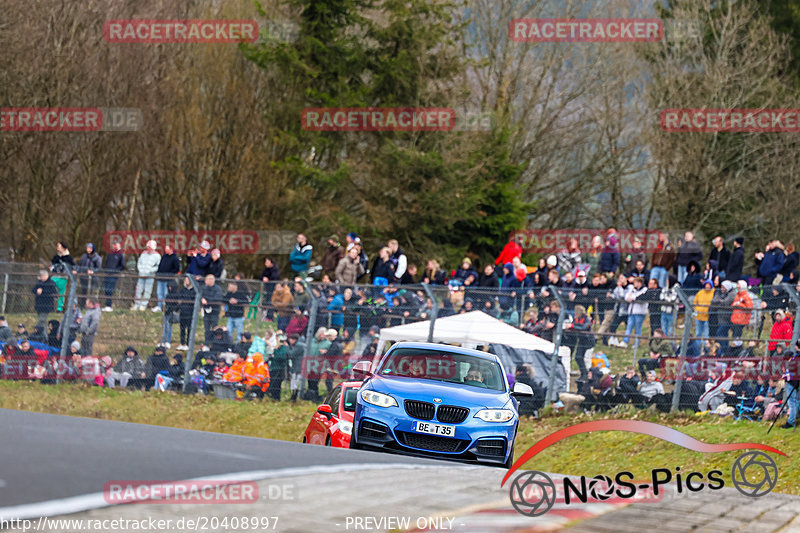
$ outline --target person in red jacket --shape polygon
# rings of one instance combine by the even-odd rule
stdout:
[[[774,321],[769,338],[768,351],[772,354],[776,349],[777,344],[780,342],[786,348],[793,335],[793,320],[791,315],[785,313],[781,310],[775,311]]]
[[[514,257],[520,258],[523,251],[520,245],[515,241],[512,235],[507,243],[495,261],[495,265],[501,265],[512,262]]]

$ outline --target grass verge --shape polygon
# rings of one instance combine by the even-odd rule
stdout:
[[[140,423],[300,442],[305,428],[317,405],[306,402],[239,402],[196,395],[115,390],[76,384],[47,386],[36,383],[0,381],[0,408],[12,409]],[[731,466],[740,452],[709,454],[694,452],[652,437],[621,432],[596,432],[572,437],[547,448],[524,468],[575,475],[593,476],[603,474],[613,477],[619,471],[630,471],[639,479],[650,479],[650,469],[680,467],[682,472],[722,470],[726,486],[730,485]],[[767,424],[747,421],[736,421],[731,418],[701,417],[685,414],[667,415],[632,410],[624,414],[624,418],[652,421],[677,429],[707,443],[755,442],[767,444],[783,451],[787,456],[773,456],[778,465],[780,478],[774,491],[800,495],[800,433],[776,428],[767,436]],[[517,457],[543,437],[567,426],[586,421],[614,417],[601,415],[572,415],[560,414],[521,422],[516,445]]]

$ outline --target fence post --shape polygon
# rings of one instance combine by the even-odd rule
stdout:
[[[795,316],[791,343],[788,350],[794,351],[797,342],[800,335],[800,297],[792,285],[784,283],[782,286],[785,291],[795,305]]]
[[[426,293],[428,297],[432,300],[433,306],[430,319],[430,324],[427,342],[431,343],[433,342],[434,334],[435,322],[438,316],[439,309],[439,305],[434,293],[430,287],[428,283],[422,283],[422,288]]]
[[[66,355],[69,349],[69,344],[70,328],[73,316],[73,308],[76,303],[76,280],[69,268],[65,268],[65,272],[68,278],[69,288],[67,299],[65,303],[66,307],[62,325],[62,335],[59,359],[58,369],[56,369],[56,384],[60,384],[60,376],[59,371],[63,366]]]
[[[550,366],[549,373],[547,393],[545,400],[545,406],[549,406],[552,402],[554,391],[556,364],[560,363],[560,355],[559,353],[562,339],[563,325],[566,319],[566,307],[562,298],[557,289],[553,286],[549,284],[548,288],[554,298],[558,301],[560,308],[559,316],[554,337],[554,351]],[[569,372],[568,368],[565,372]]]
[[[679,356],[679,366],[678,375],[676,376],[671,408],[669,412],[673,413],[678,410],[682,388],[682,383],[684,376],[685,362],[690,333],[690,318],[694,312],[693,305],[684,293],[682,287],[679,287],[676,292],[685,309],[684,328]]]
[[[185,275],[190,281],[195,291],[195,298],[193,306],[193,314],[189,334],[187,355],[184,361],[184,377],[183,381],[182,392],[186,393],[189,380],[189,372],[193,364],[195,355],[195,342],[199,313],[202,307],[201,303],[202,295],[201,293],[203,285],[198,284],[193,275]]]
[[[6,311],[7,296],[9,280],[9,274],[7,271],[4,275],[4,282],[2,302],[2,307],[0,310],[4,315]]]

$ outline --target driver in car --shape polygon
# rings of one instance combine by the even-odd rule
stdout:
[[[468,371],[463,383],[467,385],[479,386],[483,387],[483,377],[481,371],[477,369],[472,369]]]

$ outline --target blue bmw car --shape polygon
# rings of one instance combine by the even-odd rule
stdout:
[[[531,388],[525,384],[517,383],[513,391],[509,390],[504,370],[497,356],[485,352],[437,344],[401,342],[391,347],[373,373],[368,362],[358,363],[353,371],[366,376],[357,398],[350,447],[416,455],[423,455],[509,467],[513,464],[514,445],[519,419],[515,397],[533,396]]]

